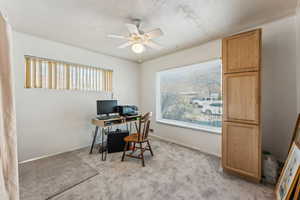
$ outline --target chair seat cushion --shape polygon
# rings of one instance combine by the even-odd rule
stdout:
[[[130,135],[125,137],[124,140],[126,142],[146,142],[147,140],[148,139],[144,140],[138,140],[139,138],[138,139],[138,134],[136,133],[134,133]]]

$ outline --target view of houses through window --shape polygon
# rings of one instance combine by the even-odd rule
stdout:
[[[157,77],[157,101],[158,99],[157,108],[157,117],[158,121],[195,128],[198,128],[219,133],[221,129],[222,113],[221,76],[221,59],[207,62],[158,72]]]

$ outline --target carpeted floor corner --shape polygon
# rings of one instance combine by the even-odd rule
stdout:
[[[87,148],[71,152],[67,155],[77,157],[83,162],[95,169],[99,174],[77,185],[62,193],[50,199],[57,200],[125,200],[129,199],[133,200],[137,199],[148,200],[211,200],[245,200],[268,200],[274,199],[273,188],[265,185],[251,183],[237,177],[229,175],[223,172],[220,166],[220,159],[216,157],[208,155],[173,144],[158,140],[152,140],[151,142],[155,156],[153,157],[147,152],[145,157],[146,161],[146,167],[141,167],[141,161],[129,158],[121,163],[121,153],[109,154],[106,162],[101,161],[101,154],[88,155],[89,149]],[[28,200],[32,198],[22,198]]]
[[[82,161],[79,157],[74,154],[70,153],[64,153],[62,154],[53,156],[25,163],[19,165],[20,193],[20,199],[31,200],[39,200],[50,199],[59,194],[81,183],[98,174],[98,171],[91,167],[86,163]]]

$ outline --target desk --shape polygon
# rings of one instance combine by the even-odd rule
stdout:
[[[131,123],[134,122],[135,122],[142,116],[140,115],[133,115],[135,116],[118,117],[110,119],[104,120],[100,120],[96,118],[92,119],[91,123],[96,126],[94,135],[90,151],[90,154],[94,153],[93,152],[94,144],[95,144],[98,133],[99,127],[101,130],[101,141],[102,149],[104,146],[104,134],[107,135],[109,131],[109,129],[113,127],[113,126],[122,125],[126,125],[128,131],[130,132],[131,132]],[[105,158],[104,155],[104,150],[102,150],[102,152],[100,148],[99,152],[101,151],[102,157],[102,161],[106,160],[107,153],[107,149],[105,146]],[[130,131],[128,129],[128,125],[130,122]],[[137,130],[137,124],[135,123],[135,126]]]

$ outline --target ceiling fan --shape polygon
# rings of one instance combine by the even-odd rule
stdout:
[[[132,24],[125,24],[130,34],[126,36],[110,34],[107,36],[110,38],[114,38],[126,40],[128,41],[117,48],[125,48],[131,46],[132,51],[135,53],[139,54],[145,51],[147,46],[148,47],[158,50],[162,49],[162,46],[161,46],[156,43],[152,41],[152,39],[157,38],[163,35],[162,29],[158,28],[148,32],[145,32],[140,29],[141,20],[139,19],[134,19]]]

